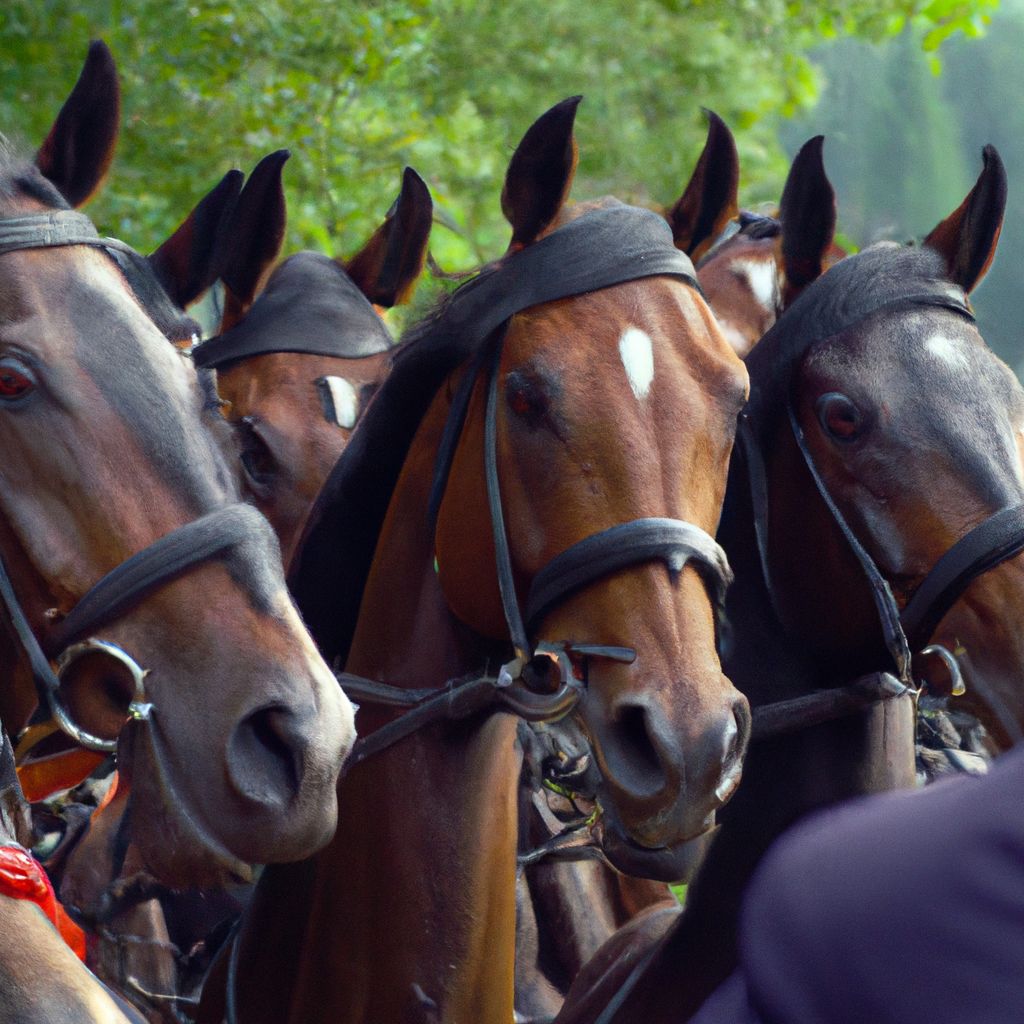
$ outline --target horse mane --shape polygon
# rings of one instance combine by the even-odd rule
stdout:
[[[811,348],[885,307],[895,306],[944,308],[973,321],[973,315],[963,291],[948,279],[945,262],[940,254],[926,247],[905,246],[882,241],[838,262],[814,282],[792,304],[745,358],[752,386],[747,412],[762,440],[786,405],[796,367]]]
[[[328,477],[307,520],[289,581],[294,597],[326,660],[341,665],[345,662],[355,629],[362,597],[387,510],[413,440],[430,405],[450,374],[474,355],[483,343],[467,346],[464,335],[436,329],[453,301],[493,275],[502,265],[497,261],[486,265],[442,299],[422,321],[410,327],[390,354],[390,370],[350,437],[349,442]],[[321,595],[330,592],[333,600],[323,600]]]

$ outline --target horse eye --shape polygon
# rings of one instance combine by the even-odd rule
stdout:
[[[276,467],[274,458],[267,444],[255,429],[250,417],[244,417],[238,424],[241,447],[240,458],[247,473],[256,486],[267,486],[272,482]]]
[[[549,405],[548,397],[541,382],[532,375],[520,370],[513,370],[505,376],[505,396],[509,406],[513,412],[530,420],[537,420],[547,412]]]
[[[0,364],[0,399],[17,399],[28,393],[35,387],[35,383],[27,373],[25,368],[13,360],[2,360]]]
[[[827,434],[837,440],[844,441],[853,439],[860,431],[863,421],[862,414],[854,403],[846,396],[840,393],[831,392],[820,397],[816,407],[820,423]]]

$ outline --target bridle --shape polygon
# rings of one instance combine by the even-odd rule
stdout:
[[[449,682],[435,690],[407,690],[342,672],[338,677],[348,696],[355,701],[408,708],[403,715],[356,742],[347,764],[356,764],[429,723],[466,717],[483,709],[502,707],[533,722],[558,718],[570,712],[582,694],[592,658],[632,663],[637,653],[629,648],[574,643],[571,639],[530,642],[545,616],[575,593],[623,568],[662,560],[674,580],[688,563],[699,573],[719,614],[731,576],[725,552],[709,534],[689,522],[666,518],[643,518],[617,524],[580,540],[550,560],[533,578],[524,610],[517,597],[499,484],[497,460],[497,416],[499,367],[505,333],[512,315],[535,305],[654,275],[670,275],[699,291],[690,259],[674,247],[668,223],[652,212],[617,204],[585,213],[524,250],[506,258],[496,271],[474,283],[464,303],[456,297],[432,328],[434,335],[456,330],[477,354],[456,388],[438,451],[428,515],[435,524],[477,380],[484,379],[486,392],[484,443],[485,477],[499,591],[514,656],[494,674]]]
[[[96,654],[111,658],[127,669],[135,690],[127,711],[130,719],[148,720],[154,710],[143,685],[147,673],[125,650],[93,635],[136,607],[149,594],[201,564],[229,557],[239,546],[254,541],[268,541],[273,536],[269,524],[254,507],[237,502],[215,510],[163,536],[103,576],[59,622],[42,645],[36,637],[17,597],[6,568],[0,558],[0,603],[6,611],[19,644],[28,659],[36,687],[61,729],[79,744],[95,751],[115,752],[117,740],[107,740],[90,733],[75,724],[64,705],[61,695],[61,679],[81,657]],[[0,220],[0,254],[23,250],[80,245],[132,254],[139,262],[143,258],[122,241],[100,237],[88,217],[77,212],[62,210]]]
[[[864,677],[847,686],[827,689],[808,696],[753,708],[754,738],[805,727],[858,711],[878,701],[919,691],[914,682],[912,663],[915,655],[934,655],[943,663],[952,681],[952,693],[964,693],[963,677],[954,653],[929,642],[940,621],[975,579],[1024,550],[1024,505],[1014,505],[999,510],[964,535],[936,562],[901,610],[889,584],[844,517],[817,468],[796,415],[791,398],[785,398],[785,412],[803,460],[827,509],[857,558],[870,588],[891,665],[888,670]],[[741,417],[736,441],[746,467],[762,575],[772,606],[781,622],[777,598],[768,567],[768,498],[762,439],[760,439],[757,407]],[[807,340],[802,352],[884,309],[945,308],[974,322],[973,314],[961,290],[946,282],[937,282],[934,290],[922,292],[919,283],[904,293],[821,330]],[[784,316],[772,330],[787,328]]]

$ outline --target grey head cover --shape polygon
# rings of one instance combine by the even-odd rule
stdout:
[[[289,257],[271,275],[265,288],[238,324],[223,334],[215,336],[195,347],[192,353],[196,366],[214,368],[257,355],[274,352],[293,352],[353,359],[378,354],[393,346],[392,336],[373,306],[339,264],[322,253],[304,251]]]

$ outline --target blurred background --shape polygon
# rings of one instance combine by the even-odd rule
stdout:
[[[840,229],[846,242],[859,247],[881,238],[919,239],[961,203],[981,167],[981,147],[992,141],[1004,159],[1010,179],[1009,206],[996,262],[974,297],[984,337],[1019,374],[1024,373],[1024,339],[1015,309],[1024,279],[1024,0],[836,0],[812,3],[755,0],[380,0],[4,0],[0,8],[0,131],[28,156],[35,151],[79,73],[90,37],[102,36],[110,44],[122,75],[124,114],[118,157],[104,189],[87,209],[102,232],[119,236],[146,253],[158,245],[229,167],[250,171],[262,155],[285,146],[294,154],[284,170],[290,221],[285,253],[306,247],[344,256],[357,250],[395,199],[403,165],[414,165],[431,185],[438,211],[431,249],[444,270],[466,269],[502,252],[510,235],[499,208],[500,185],[512,149],[530,123],[554,102],[578,92],[586,96],[576,124],[581,156],[574,197],[608,194],[653,207],[674,202],[687,182],[707,133],[701,106],[716,110],[736,133],[742,165],[741,202],[752,209],[777,203],[790,159],[807,137],[825,133],[827,169],[838,193]],[[395,326],[431,301],[429,285]]]

